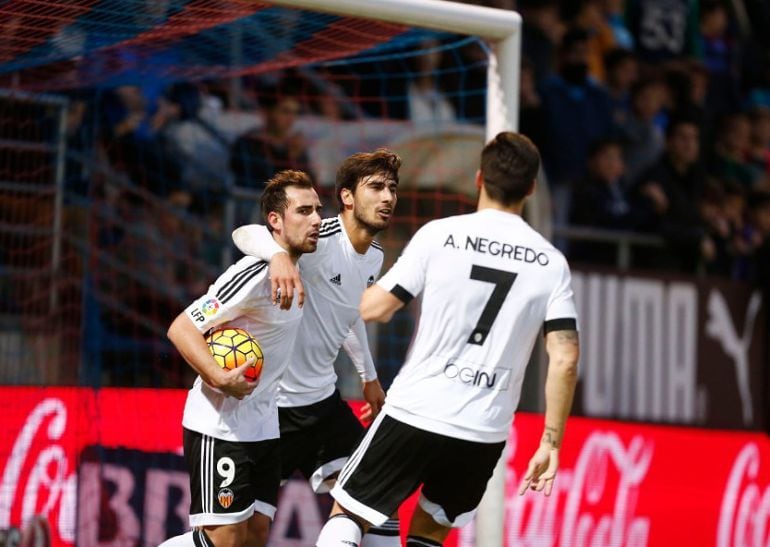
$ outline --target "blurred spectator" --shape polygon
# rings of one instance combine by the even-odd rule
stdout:
[[[308,149],[303,135],[295,129],[295,124],[300,111],[300,101],[287,86],[279,86],[266,90],[261,99],[264,123],[261,128],[254,129],[239,137],[232,146],[230,162],[235,184],[242,188],[261,192],[266,182],[277,172],[287,169],[297,169],[311,174]],[[256,221],[259,208],[254,205],[258,202],[253,199],[236,199],[234,226]]]
[[[663,133],[656,123],[656,117],[661,111],[665,101],[665,88],[660,81],[653,79],[643,79],[635,84],[631,92],[631,115],[627,117],[626,122],[619,126],[619,132],[625,144],[624,149],[627,179],[632,183],[637,180],[641,173],[656,161],[662,152],[664,143],[664,137]]]
[[[557,222],[565,222],[568,210],[568,186],[582,176],[590,143],[609,134],[611,129],[611,113],[609,96],[605,89],[588,76],[588,36],[585,30],[573,27],[565,35],[559,50],[558,74],[551,77],[542,88],[543,108],[547,116],[547,144],[542,151],[545,169],[554,191],[554,201],[556,206]]]
[[[727,113],[733,110],[738,103],[739,91],[738,51],[736,45],[728,33],[729,16],[726,7],[717,0],[706,0],[701,3],[700,10],[700,47],[701,57],[709,75],[709,83],[707,103],[709,111],[718,114]]]
[[[587,42],[588,56],[587,54],[588,69],[589,75],[601,82],[605,82],[605,71],[604,58],[609,51],[615,48],[616,44],[613,31],[608,22],[604,10],[604,0],[581,0],[580,6],[572,23],[585,31],[588,37]]]
[[[279,171],[286,169],[295,169],[310,172],[307,147],[303,135],[295,130],[295,124],[300,111],[300,103],[293,94],[280,94],[276,91],[271,91],[263,96],[262,102],[264,118],[264,126],[240,136],[233,145],[231,153],[231,166],[237,185],[246,188],[261,190],[269,178]]]
[[[751,147],[749,153],[749,161],[752,165],[760,174],[760,184],[766,187],[770,184],[770,108],[762,107],[755,107],[750,111],[749,116],[751,124]]]
[[[758,67],[755,70],[758,74],[749,80],[749,88],[747,96],[747,102],[749,107],[762,107],[770,109],[770,51],[765,50],[761,50],[760,58],[757,63]]]
[[[748,222],[747,191],[737,183],[723,182],[724,194],[723,207],[725,218],[729,224],[731,237],[729,249],[732,263],[730,270],[727,274],[732,279],[744,281],[751,281],[753,256],[756,250],[761,244],[761,238]]]
[[[302,95],[306,95],[306,111],[330,120],[350,120],[364,118],[364,113],[360,106],[349,98],[341,85],[336,82],[334,74],[326,67],[311,68],[307,67],[297,67],[295,77],[302,78],[309,89]]]
[[[723,180],[738,183],[747,191],[753,189],[761,180],[762,174],[749,160],[751,152],[751,125],[746,115],[740,113],[727,116],[723,119],[714,147],[713,156],[710,162],[709,172]]]
[[[697,53],[698,21],[698,0],[627,0],[626,9],[626,22],[634,38],[637,53],[642,62],[653,64],[672,60]]]
[[[542,101],[537,89],[535,79],[534,66],[527,58],[523,58],[522,61],[520,77],[520,95],[519,128],[520,132],[528,136],[538,148],[542,149],[546,144],[546,115],[543,109]]]
[[[657,163],[642,175],[633,190],[647,229],[658,233],[666,240],[668,247],[665,253],[655,253],[650,262],[660,267],[693,273],[698,269],[702,258],[713,255],[714,251],[701,224],[696,202],[702,192],[706,175],[699,161],[699,127],[690,119],[673,119],[667,129],[665,151]]]
[[[170,189],[179,187],[180,168],[176,157],[170,153],[163,138],[163,129],[173,120],[178,119],[180,112],[178,106],[161,97],[156,105],[148,105],[139,86],[128,85],[118,87],[107,94],[102,104],[105,124],[105,142],[109,159],[115,167],[125,171],[135,183],[152,191],[159,195],[166,195]]]
[[[752,277],[756,285],[763,288],[770,294],[770,191],[764,190],[750,194],[748,200],[749,221],[752,230],[756,235],[757,248],[754,254]]]
[[[523,0],[518,4],[523,18],[522,35],[522,55],[530,59],[533,66],[536,83],[539,86],[552,76],[555,60],[557,47],[560,42],[565,31],[565,27],[559,17],[559,4],[557,0]]]
[[[618,48],[629,50],[633,50],[634,46],[634,38],[626,24],[624,14],[625,4],[625,0],[603,0],[603,9],[606,20],[612,31],[615,43]]]
[[[589,154],[587,175],[583,181],[575,186],[571,205],[570,222],[577,225],[606,229],[634,231],[640,227],[640,221],[627,195],[623,181],[624,169],[623,152],[621,143],[613,139],[601,139],[594,143]],[[570,245],[570,259],[612,265],[616,264],[616,247],[612,244],[574,241]]]
[[[730,254],[730,246],[733,235],[733,231],[727,216],[725,202],[726,195],[719,183],[712,180],[704,185],[704,189],[698,197],[697,203],[700,219],[704,226],[706,239],[706,246],[708,250],[704,255],[704,272],[711,275],[731,276],[732,262]]]
[[[187,83],[177,83],[169,89],[165,96],[179,109],[179,117],[166,127],[164,132],[169,144],[183,161],[181,163],[181,177],[184,188],[193,194],[197,201],[203,200],[207,202],[220,201],[226,185],[229,172],[228,157],[229,153],[227,140],[217,127],[222,105],[218,98],[204,93],[198,85]]]
[[[617,127],[624,125],[630,116],[631,108],[631,89],[638,79],[638,63],[633,52],[623,49],[616,48],[607,53],[605,57],[606,77],[606,87],[610,97],[612,112],[612,124]]]
[[[703,151],[708,149],[710,130],[710,115],[706,110],[706,101],[709,77],[705,67],[699,62],[686,61],[670,64],[664,72],[664,77],[669,93],[669,102],[668,107],[672,117],[686,117],[696,121],[701,131],[701,143]]]
[[[433,124],[439,124],[456,120],[453,105],[448,101],[439,85],[437,74],[441,64],[442,54],[438,40],[426,40],[420,44],[420,49],[425,49],[424,53],[413,58],[413,77],[407,86],[407,96],[409,116],[410,120],[418,125]]]

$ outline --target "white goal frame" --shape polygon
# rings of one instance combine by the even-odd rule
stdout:
[[[487,40],[491,47],[487,78],[486,121],[485,133],[487,142],[502,130],[516,131],[518,127],[519,99],[519,79],[521,60],[521,38],[522,18],[517,12],[442,0],[269,0],[271,4],[339,15],[377,20],[409,26],[480,37]],[[476,547],[501,547],[503,543],[505,496],[505,470],[508,451],[506,448],[489,483],[476,518]],[[530,221],[536,229],[540,228],[536,214]]]

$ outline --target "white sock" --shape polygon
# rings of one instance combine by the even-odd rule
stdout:
[[[362,535],[362,529],[358,523],[346,515],[342,514],[331,516],[322,529],[316,542],[316,547],[348,547],[352,545],[360,546]]]
[[[195,546],[193,538],[193,531],[181,535],[170,538],[165,541],[158,546],[160,547],[191,547]]]
[[[399,519],[390,519],[382,525],[375,527],[371,527],[363,537],[360,547],[401,547],[401,543],[399,529]]]

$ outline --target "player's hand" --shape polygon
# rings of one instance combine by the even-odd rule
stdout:
[[[305,294],[303,285],[298,271],[296,265],[292,262],[287,253],[282,252],[274,255],[271,259],[269,269],[271,284],[272,298],[272,302],[280,306],[280,309],[287,310],[291,308],[292,302],[296,292],[298,308],[301,308],[304,303]]]
[[[363,421],[368,422],[375,418],[379,413],[385,401],[385,393],[378,379],[377,379],[363,383],[363,397],[367,403],[362,407],[362,411],[359,417]]]
[[[559,465],[559,449],[553,447],[546,443],[541,443],[539,447],[529,462],[527,471],[520,485],[518,493],[522,495],[529,489],[539,492],[542,490],[545,496],[550,496]]]
[[[251,357],[243,364],[233,370],[220,369],[222,373],[217,386],[224,394],[235,398],[241,400],[252,393],[259,384],[259,381],[252,381],[246,378],[245,374],[248,368],[254,365],[255,358]]]

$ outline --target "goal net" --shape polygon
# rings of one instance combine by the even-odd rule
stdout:
[[[430,219],[474,210],[476,194],[473,181],[481,148],[489,134],[516,127],[518,55],[517,14],[438,0],[322,1],[263,3],[241,0],[87,0],[17,1],[0,4],[0,241],[0,385],[42,385],[54,395],[64,386],[115,387],[188,387],[191,373],[165,338],[168,323],[238,255],[228,239],[233,226],[253,220],[262,181],[282,168],[307,168],[320,188],[327,215],[336,214],[333,192],[335,169],[351,153],[384,146],[395,150],[404,160],[394,223],[378,237],[386,252],[385,269],[390,266],[415,230]],[[63,495],[50,503],[21,503],[21,493],[28,484],[23,467],[11,506],[0,505],[0,527],[19,527],[43,510],[62,545],[74,542],[63,530],[78,528]],[[381,378],[387,383],[402,364],[415,319],[408,310],[370,335]],[[140,525],[136,542],[146,545],[177,532],[180,520]],[[0,403],[11,419],[7,436],[14,437],[33,409]],[[139,409],[127,408],[121,417],[126,428],[146,427]],[[342,387],[358,392],[352,370],[340,361]],[[0,445],[0,468],[9,464],[14,438]],[[83,438],[67,463],[76,473],[80,453],[92,440]],[[121,524],[100,524],[99,537],[116,537]],[[147,509],[137,500],[135,510],[141,522]]]

